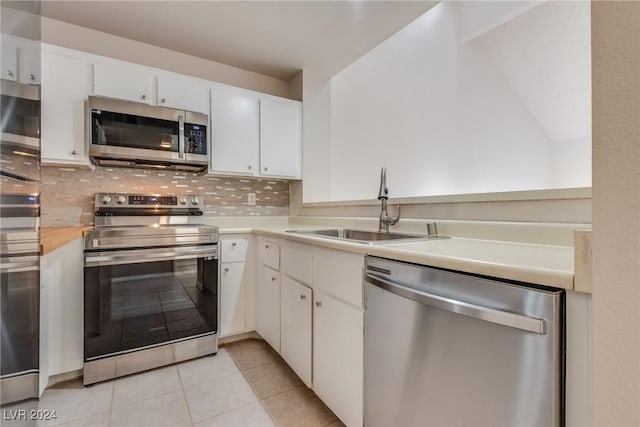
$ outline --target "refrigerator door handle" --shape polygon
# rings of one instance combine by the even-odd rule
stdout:
[[[539,334],[546,335],[546,322],[542,319],[534,318],[523,315],[476,305],[436,295],[410,288],[372,274],[366,274],[366,281],[380,288],[421,303],[451,312],[473,318],[509,327]]]

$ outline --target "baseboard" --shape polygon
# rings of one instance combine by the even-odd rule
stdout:
[[[49,388],[57,384],[77,379],[82,377],[83,369],[79,369],[77,370],[71,371],[55,375],[50,376],[48,380],[47,387],[45,388]]]
[[[234,342],[246,339],[264,339],[255,331],[247,332],[229,336],[224,337],[219,339],[219,344],[220,346]]]

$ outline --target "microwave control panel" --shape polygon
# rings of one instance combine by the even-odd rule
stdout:
[[[206,126],[193,124],[185,123],[185,136],[187,144],[186,145],[186,152],[193,154],[200,154],[207,155],[207,130]]]

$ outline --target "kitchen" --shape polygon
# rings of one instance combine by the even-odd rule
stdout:
[[[100,192],[121,193],[185,194],[186,190],[212,189],[204,202],[206,223],[240,234],[221,235],[221,240],[245,237],[247,229],[262,229],[264,234],[250,235],[247,240],[257,243],[260,239],[282,241],[285,235],[269,231],[270,227],[342,227],[337,218],[320,224],[307,217],[367,217],[367,222],[345,226],[376,229],[381,205],[375,198],[379,183],[380,167],[387,166],[389,174],[390,215],[395,215],[395,203],[403,205],[397,231],[425,233],[425,220],[435,218],[439,233],[500,241],[500,227],[491,227],[491,221],[550,223],[591,223],[591,210],[595,226],[593,236],[593,340],[591,418],[593,424],[637,424],[636,400],[632,391],[638,380],[635,330],[615,327],[620,324],[637,324],[636,288],[637,246],[637,188],[629,186],[637,181],[636,140],[624,132],[616,133],[622,116],[631,118],[621,125],[637,130],[637,87],[626,88],[625,71],[632,75],[637,69],[637,44],[623,42],[637,39],[637,6],[595,2],[591,7],[591,51],[593,99],[593,190],[585,191],[545,193],[540,186],[532,193],[510,194],[514,189],[496,188],[479,190],[484,196],[469,197],[409,199],[434,193],[432,188],[416,189],[399,166],[394,166],[394,147],[377,146],[355,163],[349,155],[354,151],[348,140],[354,129],[340,120],[340,108],[354,108],[347,91],[359,89],[352,83],[361,75],[356,69],[363,63],[354,59],[340,65],[339,71],[354,62],[329,88],[322,73],[309,70],[285,84],[267,76],[255,76],[181,54],[171,53],[178,64],[170,71],[191,75],[209,66],[220,70],[217,76],[205,79],[267,94],[302,99],[302,175],[305,190],[297,181],[286,182],[264,176],[257,178],[230,178],[214,175],[165,181],[159,172],[140,169],[91,169],[86,156],[81,160],[86,168],[73,168],[72,149],[64,166],[43,166],[41,180],[42,226],[89,226],[93,219],[93,195]],[[42,30],[44,43],[90,55],[116,58],[127,61],[153,67],[158,79],[169,53],[151,46],[44,17]],[[67,132],[79,132],[69,139],[84,151],[84,125],[71,127],[57,126]],[[414,181],[434,182],[440,172],[450,182],[446,164],[429,167],[435,175]],[[279,219],[272,218],[258,224],[255,214],[267,215],[296,217],[298,222],[278,223]],[[489,229],[460,231],[469,221],[462,224],[456,220],[481,220]],[[255,302],[247,301],[245,324],[255,322]],[[609,142],[614,134],[618,144],[628,140],[622,152]],[[388,254],[382,246],[371,246],[367,253]],[[289,237],[284,240],[300,244],[319,241]],[[369,165],[366,170],[348,169],[341,162],[349,161],[356,167]],[[378,44],[412,20],[408,19],[384,36]],[[546,243],[535,226],[528,233]],[[619,39],[606,36],[610,28],[616,28]],[[479,272],[495,277],[505,274],[492,270]],[[255,193],[256,208],[244,203]],[[617,43],[629,50],[615,56]],[[323,144],[331,138],[334,155]],[[121,191],[130,180],[138,187]],[[414,163],[410,162],[406,172],[416,174]],[[83,192],[82,199],[71,196],[73,190]],[[99,180],[112,181],[107,187],[95,183]],[[500,165],[488,164],[486,175]],[[516,234],[512,229],[504,240],[510,241]],[[257,266],[258,261],[248,258],[243,262]],[[450,154],[435,150],[434,156]],[[618,119],[609,118],[612,111],[616,112]],[[564,240],[559,246],[574,246]],[[535,160],[534,153],[528,154],[532,164]],[[327,112],[336,107],[335,117]],[[43,160],[46,136],[43,132]],[[390,107],[397,101],[387,98]],[[375,62],[375,55],[364,58]],[[76,64],[83,63],[77,53]],[[519,276],[504,279],[523,280]],[[429,260],[437,263],[437,255]],[[94,47],[82,46],[84,41]]]

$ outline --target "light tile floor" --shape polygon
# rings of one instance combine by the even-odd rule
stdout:
[[[61,384],[46,390],[40,401],[31,401],[1,408],[0,425],[9,427],[18,426],[124,426],[128,427],[165,426],[311,426],[342,426],[341,422],[295,374],[278,355],[263,340],[249,339],[226,345],[213,357],[206,357],[86,387],[78,380]],[[58,419],[46,421],[18,420],[11,419],[22,414],[22,409],[29,418],[33,410],[55,411]]]

